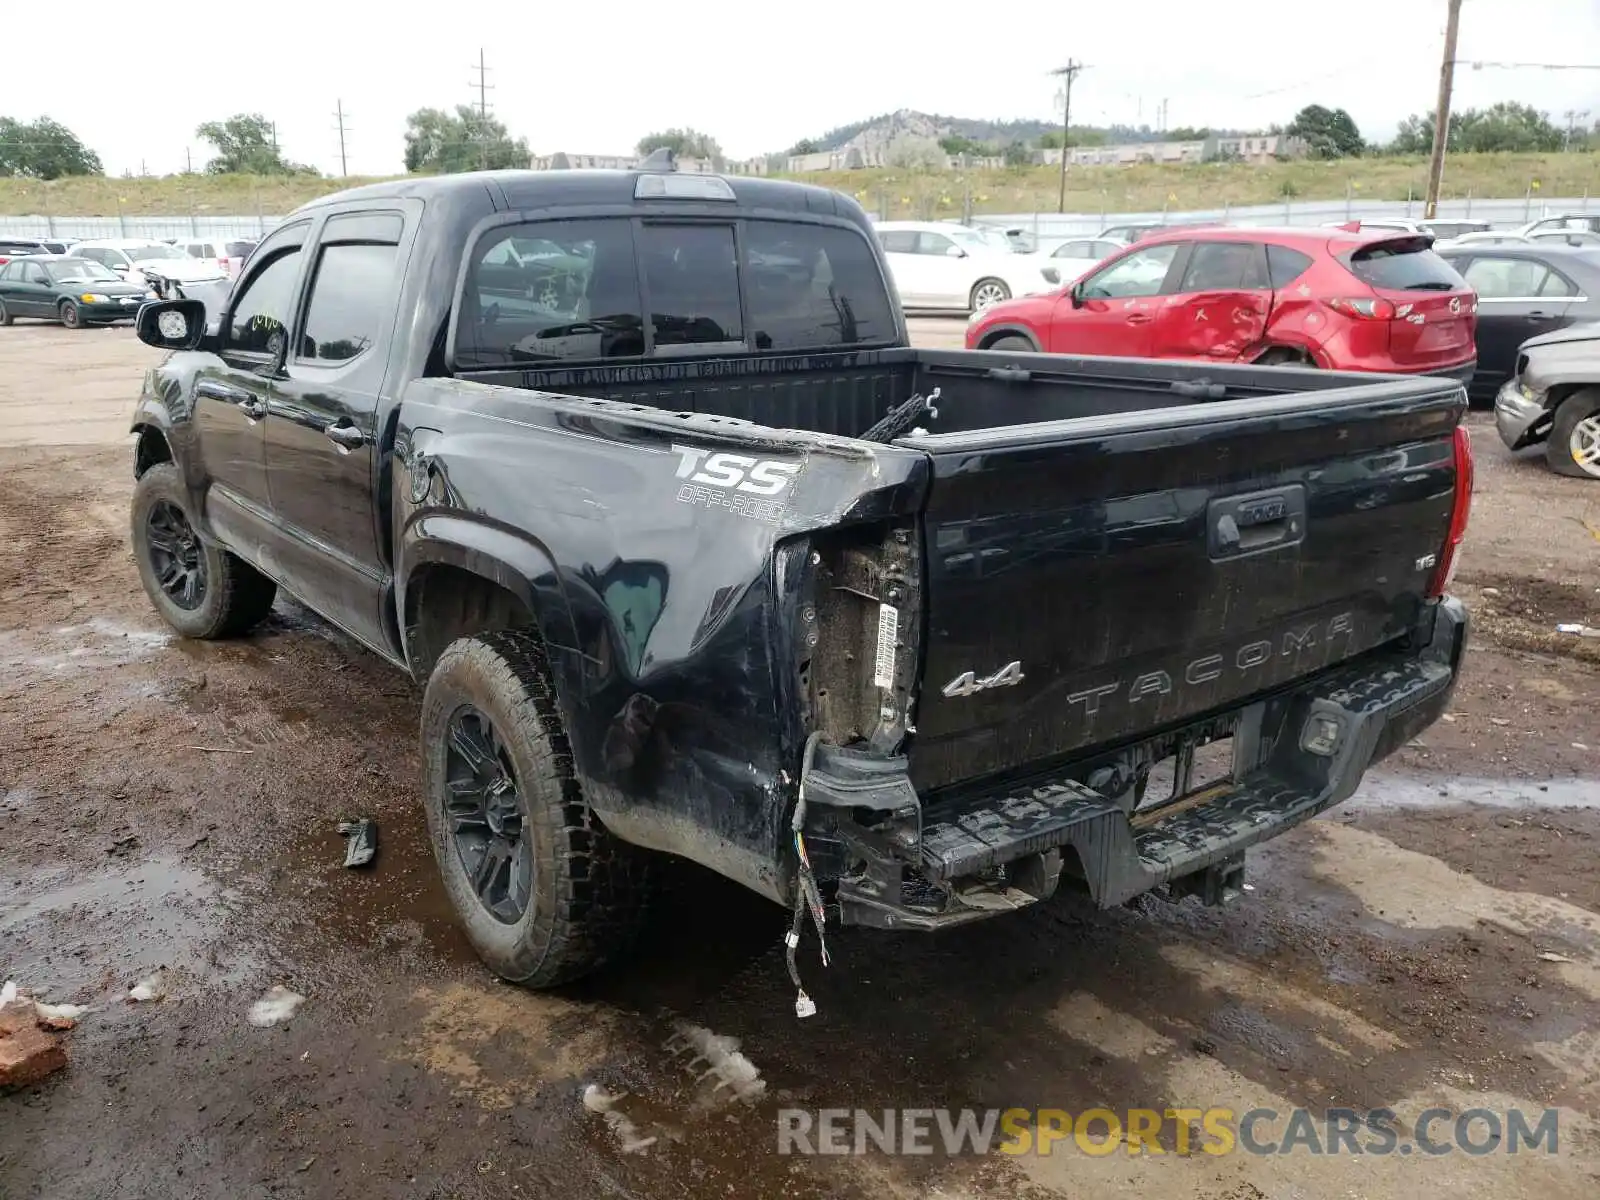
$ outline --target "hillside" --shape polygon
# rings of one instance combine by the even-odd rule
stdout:
[[[1336,162],[1290,162],[1254,167],[1242,164],[1146,165],[1127,167],[1075,167],[1069,172],[1066,209],[1071,212],[1179,210],[1296,200],[1343,199],[1349,190],[1354,199],[1400,200],[1424,194],[1426,163],[1414,158],[1377,158]],[[0,216],[43,215],[66,217],[111,216],[278,216],[317,196],[371,180],[284,176],[258,177],[225,175],[119,179],[80,177],[50,182],[0,177]],[[809,174],[799,178],[850,193],[874,214],[959,216],[969,194],[973,213],[1055,212],[1059,173],[1049,167],[917,174],[880,170]],[[1600,157],[1577,153],[1462,155],[1449,159],[1445,180],[1445,196],[1521,197],[1531,189],[1535,205],[1540,195],[1578,196],[1593,188],[1600,173]]]
[[[839,150],[847,147],[885,144],[901,134],[938,139],[954,137],[1000,149],[1014,142],[1034,144],[1047,135],[1059,134],[1059,121],[1033,119],[991,120],[922,113],[914,110],[900,110],[832,129],[818,137],[805,140],[819,150]],[[1162,140],[1168,135],[1147,125],[1136,126],[1116,125],[1103,127],[1073,124],[1074,144],[1110,144],[1143,143]],[[1243,134],[1238,130],[1215,130],[1225,136]]]

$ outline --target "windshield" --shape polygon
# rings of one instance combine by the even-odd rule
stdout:
[[[190,257],[183,251],[172,245],[162,244],[154,244],[147,246],[127,247],[124,251],[130,260],[136,262],[161,259],[182,259]]]
[[[68,262],[46,264],[47,276],[55,283],[65,283],[71,281],[118,281],[118,277],[110,270],[97,262],[85,259]]]

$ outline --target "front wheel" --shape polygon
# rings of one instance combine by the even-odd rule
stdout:
[[[1567,398],[1557,408],[1546,444],[1546,458],[1550,469],[1561,474],[1581,478],[1600,479],[1600,389],[1590,388]]]
[[[178,468],[170,462],[149,467],[135,485],[131,517],[132,543],[140,578],[156,610],[175,631],[187,638],[210,640],[239,635],[256,625],[271,609],[277,586],[236,555],[199,539],[187,510],[187,497]]]
[[[560,725],[541,641],[530,631],[505,631],[458,639],[443,652],[426,684],[421,724],[426,816],[442,880],[468,938],[485,964],[504,980],[537,988],[554,986],[587,975],[630,948],[648,908],[656,866],[651,855],[611,837],[585,802],[575,773],[571,750]]]
[[[5,306],[3,299],[0,299],[0,327],[5,327],[13,325],[14,321],[14,317]]]
[[[78,329],[84,327],[80,308],[76,302],[71,300],[64,300],[59,307],[59,315],[61,323],[69,329]]]
[[[974,311],[982,310],[992,305],[1009,299],[1011,295],[1009,288],[1003,281],[987,277],[974,285],[969,298],[969,308]]]

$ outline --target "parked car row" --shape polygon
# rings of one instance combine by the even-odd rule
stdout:
[[[0,238],[0,325],[10,325],[17,316],[59,321],[70,328],[132,318],[144,299],[170,298],[226,286],[239,272],[257,243],[247,239],[46,239]]]

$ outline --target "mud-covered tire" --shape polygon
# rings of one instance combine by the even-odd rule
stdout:
[[[421,721],[424,797],[431,840],[445,888],[468,938],[485,964],[502,979],[533,988],[550,987],[577,979],[624,955],[635,941],[654,895],[657,864],[652,854],[619,841],[604,829],[582,796],[569,744],[561,726],[541,639],[532,631],[502,631],[457,639],[443,651],[426,684]],[[495,915],[480,897],[457,839],[450,788],[453,722],[473,711],[493,725],[499,762],[513,787],[521,837],[528,837],[532,871],[525,907],[513,921]]]
[[[0,327],[7,327],[13,325],[14,321],[14,317],[5,306],[3,299],[0,299]]]
[[[69,299],[61,302],[58,309],[59,320],[64,327],[71,329],[80,329],[84,327],[85,323],[82,318],[81,310],[76,302]]]
[[[276,592],[276,584],[235,555],[211,543],[196,541],[205,587],[196,607],[185,607],[162,586],[152,548],[151,514],[160,505],[176,510],[188,520],[187,494],[177,465],[169,462],[150,466],[135,484],[131,513],[131,539],[140,579],[155,609],[174,630],[188,639],[211,640],[237,636],[255,626],[271,609]]]
[[[1563,400],[1556,410],[1545,445],[1547,464],[1552,471],[1568,476],[1592,480],[1600,478],[1600,462],[1590,457],[1581,462],[1578,456],[1586,450],[1592,456],[1600,436],[1600,388],[1586,388]]]

